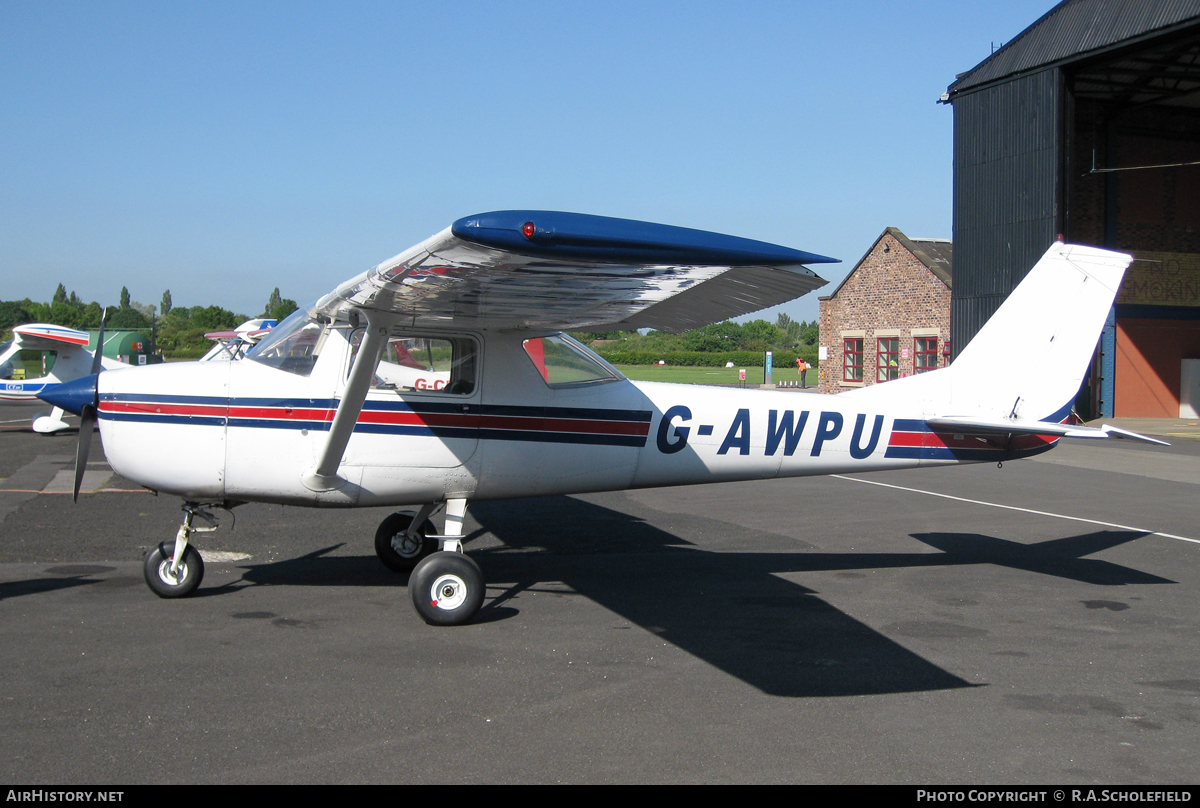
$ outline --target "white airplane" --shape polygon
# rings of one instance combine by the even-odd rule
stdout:
[[[57,325],[35,323],[14,327],[13,339],[0,350],[0,403],[27,403],[37,401],[40,393],[49,387],[97,372],[92,369],[94,352],[88,350],[89,333]],[[44,434],[51,434],[71,427],[63,420],[64,410],[55,406],[51,412],[38,415],[32,422],[33,431]],[[126,366],[114,360],[102,358],[102,369],[118,369]]]
[[[1140,437],[1117,429],[1071,426],[1065,421],[1130,256],[1088,247],[1054,244],[951,367],[831,397],[631,381],[562,330],[688,329],[790,300],[826,283],[802,264],[835,260],[760,242],[680,228],[568,213],[509,211],[475,215],[365,272],[281,323],[240,361],[140,367],[65,384],[43,397],[85,417],[98,418],[107,459],[117,473],[153,490],[183,497],[184,518],[176,538],[148,553],[144,569],[149,587],[163,598],[187,595],[200,583],[204,567],[190,537],[217,525],[211,510],[254,501],[321,507],[412,506],[385,519],[376,534],[376,553],[388,568],[410,572],[409,589],[416,610],[430,624],[451,625],[471,620],[485,598],[483,574],[461,547],[467,501],[1008,460],[1051,449],[1060,437]],[[445,507],[444,529],[435,533],[429,518]],[[431,367],[441,384],[415,383]],[[998,373],[1019,358],[1021,374]]]
[[[247,350],[268,333],[278,322],[273,319],[256,318],[244,322],[235,329],[205,333],[204,337],[217,342],[199,361],[229,360],[242,358]]]

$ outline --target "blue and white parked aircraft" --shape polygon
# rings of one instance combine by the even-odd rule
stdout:
[[[220,361],[241,359],[250,348],[267,334],[278,322],[274,319],[255,318],[244,322],[235,329],[205,333],[204,337],[217,343],[198,361]]]
[[[57,325],[35,323],[14,327],[12,340],[0,349],[0,403],[27,403],[37,401],[42,391],[49,387],[92,374],[94,352],[88,350],[89,333]],[[43,434],[51,434],[71,427],[63,420],[64,410],[56,406],[51,412],[38,415],[32,423],[33,430]],[[103,358],[103,369],[126,367],[115,360]]]
[[[1107,426],[1098,429],[1069,425],[1066,419],[1130,256],[1055,243],[951,367],[830,397],[632,381],[562,331],[649,328],[679,331],[776,305],[826,283],[804,265],[835,260],[757,241],[662,225],[558,212],[506,211],[467,217],[420,244],[370,269],[281,323],[239,361],[160,365],[82,379],[43,395],[50,401],[99,421],[105,451],[114,471],[151,489],[184,498],[184,519],[174,542],[162,542],[145,560],[146,581],[161,597],[185,596],[201,582],[203,562],[191,542],[194,515],[213,521],[211,510],[253,501],[322,507],[412,506],[383,520],[376,537],[377,555],[391,569],[410,572],[409,589],[417,611],[430,624],[462,624],[477,612],[485,595],[482,572],[462,551],[462,523],[468,501],[739,480],[840,473],[1020,458],[1052,448],[1060,437],[1139,437]],[[445,507],[444,529],[435,533],[429,518]],[[1020,356],[1022,374],[995,373]]]

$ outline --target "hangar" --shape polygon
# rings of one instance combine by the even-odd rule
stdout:
[[[1200,379],[1200,0],[1065,0],[948,87],[941,100],[954,108],[954,283],[951,302],[951,339],[955,351],[965,346],[1051,243],[1059,239],[1131,252],[1135,258],[1119,293],[1076,409],[1084,416],[1180,417],[1195,392],[1186,379]]]

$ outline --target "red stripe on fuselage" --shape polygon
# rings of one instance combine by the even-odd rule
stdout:
[[[892,432],[889,441],[889,447],[912,447],[956,449],[970,449],[993,448],[1000,450],[1014,449],[1023,450],[1050,444],[1056,441],[1059,436],[1051,435],[1021,435],[1016,437],[1010,446],[1002,445],[1003,436],[995,434],[950,433],[948,432]]]
[[[329,408],[229,406],[228,411],[229,416],[235,418],[243,418],[273,420],[294,420],[331,422],[336,410]]]

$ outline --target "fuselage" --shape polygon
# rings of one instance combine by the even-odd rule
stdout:
[[[851,397],[628,381],[595,357],[566,357],[557,371],[550,355],[563,346],[556,337],[521,331],[470,332],[426,330],[396,337],[427,347],[429,379],[440,372],[441,385],[404,385],[404,373],[378,371],[337,472],[342,483],[330,490],[313,491],[303,481],[324,448],[345,385],[357,339],[349,326],[328,326],[308,341],[315,355],[279,348],[274,359],[158,365],[99,376],[99,420],[108,462],[123,476],[149,488],[199,502],[262,501],[311,506],[411,505],[453,498],[490,499],[877,470],[1020,457],[1050,448],[1055,439],[1031,436],[1010,440],[984,435],[954,435],[929,429],[923,412],[889,412],[878,399],[856,403]],[[455,370],[434,370],[442,355]],[[604,368],[581,369],[584,358]]]

